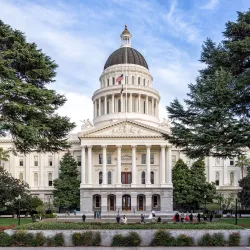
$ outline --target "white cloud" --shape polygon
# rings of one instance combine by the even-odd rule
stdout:
[[[200,7],[202,9],[212,10],[216,8],[220,1],[221,0],[209,0],[206,4]]]

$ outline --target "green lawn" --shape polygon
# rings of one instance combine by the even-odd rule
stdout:
[[[8,226],[12,224],[17,225],[18,225],[18,219],[14,218],[0,218],[0,226]],[[30,223],[33,221],[29,218],[21,218],[20,223],[21,225]]]
[[[238,218],[238,225],[241,225],[245,227],[250,228],[250,218]],[[235,224],[235,218],[222,218],[224,219],[221,219],[218,221],[222,223]]]

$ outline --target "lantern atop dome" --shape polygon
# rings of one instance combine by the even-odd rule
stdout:
[[[121,47],[131,47],[131,40],[132,36],[128,30],[127,27],[127,25],[125,25],[125,28],[121,35]]]

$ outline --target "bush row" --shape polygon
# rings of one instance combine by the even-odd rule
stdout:
[[[22,231],[18,231],[20,232],[16,232],[11,236],[10,236],[4,232],[0,232],[0,247],[14,246],[17,247],[37,247],[46,245],[47,246],[55,247],[60,246],[64,246],[64,238],[62,233],[58,233],[51,237],[46,237],[41,233],[40,232],[35,234],[29,233]]]
[[[34,234],[23,231],[19,231],[10,236],[4,232],[0,232],[0,247],[6,247],[10,246],[21,247],[36,247],[47,246],[52,247],[65,246],[64,237],[62,233],[58,233],[53,236],[49,237],[45,237],[41,232]],[[194,246],[194,239],[191,237],[184,234],[174,237],[168,231],[164,230],[159,230],[155,233],[150,245],[151,246]],[[199,239],[198,244],[200,246],[240,246],[240,233],[234,232],[229,235],[228,241],[226,241],[223,233],[216,233],[212,234],[206,233]],[[74,246],[101,246],[101,241],[102,241],[100,232],[90,232],[76,233],[72,233],[72,242]],[[124,236],[120,234],[115,234],[112,240],[111,246],[121,246],[125,247],[136,246],[140,246],[141,242],[140,236],[135,232],[130,232],[128,236]],[[250,236],[249,238],[249,247],[250,245]]]
[[[95,223],[68,222],[41,222],[39,223],[32,223],[15,227],[16,230],[79,230],[83,229],[88,230],[113,230],[128,229],[135,230],[158,229],[196,229],[217,230],[221,230],[226,229],[224,230],[235,229],[244,229],[243,227],[231,224],[223,223],[207,223],[203,222],[197,223],[145,223],[147,224],[134,223],[124,224],[95,222]]]

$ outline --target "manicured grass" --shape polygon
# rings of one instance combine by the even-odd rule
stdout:
[[[18,219],[16,218],[0,218],[0,226],[9,226],[15,224],[13,225],[18,225]],[[21,224],[21,225],[30,223],[33,221],[29,218],[21,218],[20,222]]]
[[[250,228],[250,218],[238,218],[238,225],[243,226],[247,228]],[[222,218],[224,219],[220,219],[218,222],[222,223],[235,224],[235,218]]]
[[[148,223],[144,224],[136,223],[127,224],[105,223],[96,223],[64,222],[58,222],[54,223],[50,222],[42,222],[38,223],[34,223],[15,227],[15,229],[24,230],[78,230],[83,229],[90,230],[94,229],[99,230],[112,230],[127,229],[142,230],[149,229],[147,230],[154,229],[210,229],[214,230],[218,229],[224,230],[233,229],[245,229],[242,227],[231,224],[225,223],[192,223]]]

